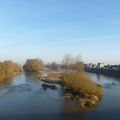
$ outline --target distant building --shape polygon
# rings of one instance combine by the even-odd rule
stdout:
[[[96,64],[88,63],[90,64],[85,64],[85,68],[96,68]]]
[[[85,68],[89,68],[87,69],[91,68],[89,69],[95,69],[95,68],[107,70],[120,71],[120,65],[111,65],[107,64],[109,65],[104,65],[104,63],[99,63],[96,65],[97,64],[88,63],[90,64],[85,64]]]
[[[104,68],[105,64],[104,66],[104,63],[98,63],[97,66],[97,68]]]
[[[92,68],[96,68],[97,66],[98,65],[94,64],[93,63]]]
[[[94,64],[90,63],[88,64],[89,68],[92,68],[92,65]]]
[[[112,65],[111,64],[110,69],[118,71],[119,69],[120,71],[120,65]]]
[[[105,68],[103,69],[110,70],[110,65],[109,64],[103,67]]]

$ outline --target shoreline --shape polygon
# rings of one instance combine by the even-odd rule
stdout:
[[[85,68],[86,73],[87,72],[100,74],[107,75],[115,77],[120,77],[120,71],[115,70],[111,70],[107,69],[109,70],[104,69],[94,68]]]

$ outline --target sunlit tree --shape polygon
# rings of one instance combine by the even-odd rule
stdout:
[[[43,69],[44,68],[44,64],[42,60],[40,59],[28,59],[23,67],[24,70],[27,71],[33,72],[37,72]]]

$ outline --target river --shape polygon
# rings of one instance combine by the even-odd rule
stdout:
[[[41,87],[42,82],[41,81],[37,79],[37,75],[35,74],[29,74],[23,73],[18,75],[17,75],[12,78],[9,78],[5,80],[0,82],[0,120],[120,120],[120,78],[115,78],[97,74],[92,73],[88,73],[86,74],[90,75],[95,82],[101,84],[103,87],[103,94],[104,94],[102,99],[96,107],[88,110],[82,111],[81,110],[78,103],[76,102],[71,101],[67,101],[62,98],[62,87],[58,85],[57,86],[58,90],[50,90],[52,89],[43,90],[42,85]]]

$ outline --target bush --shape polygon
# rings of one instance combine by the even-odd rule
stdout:
[[[10,76],[13,75],[14,72],[20,72],[21,71],[21,67],[17,64],[12,62],[13,61],[8,60],[7,61],[1,62],[0,63],[0,80]]]
[[[43,69],[44,67],[43,61],[40,59],[28,59],[23,67],[24,70],[26,71],[33,72],[37,72]]]
[[[91,79],[89,76],[88,77],[84,71],[71,71],[73,72],[68,72],[64,73],[62,77],[63,79],[63,84],[68,88],[74,91],[79,92],[82,94],[96,95],[100,98],[102,95],[102,91],[101,87],[97,86]]]

